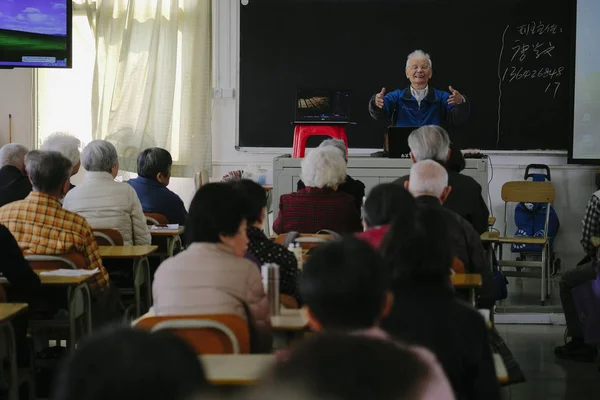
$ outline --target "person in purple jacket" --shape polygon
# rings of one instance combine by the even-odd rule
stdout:
[[[154,147],[143,150],[138,156],[137,163],[137,169],[138,177],[127,181],[133,188],[136,192],[140,200],[144,213],[156,213],[164,215],[167,219],[169,223],[174,224],[184,225],[187,214],[184,204],[179,196],[167,188],[170,182],[172,163],[172,158],[170,154],[167,150],[157,147]]]

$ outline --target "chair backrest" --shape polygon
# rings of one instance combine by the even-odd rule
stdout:
[[[194,177],[194,182],[196,191],[199,189],[205,184],[209,183],[209,175],[207,170],[201,170],[197,172],[196,173]]]
[[[145,213],[145,214],[147,225],[151,225],[168,224],[168,220],[163,214],[153,213]]]
[[[124,242],[121,234],[118,230],[114,229],[93,229],[93,233],[97,242],[99,246],[122,246]]]
[[[502,201],[509,202],[540,203],[550,203],[554,201],[555,195],[554,186],[549,182],[516,181],[506,182],[502,187],[501,192]]]
[[[24,258],[28,261],[30,268],[37,270],[75,269],[85,269],[86,264],[84,256],[81,253],[75,252],[56,255],[32,255],[26,254]]]
[[[153,331],[160,330],[171,330],[193,347],[198,354],[233,354],[237,353],[246,354],[250,353],[250,334],[247,321],[239,316],[231,314],[216,314],[212,315],[204,315],[149,317],[140,319],[134,327]]]

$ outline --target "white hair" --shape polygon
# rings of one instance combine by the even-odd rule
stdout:
[[[430,55],[419,49],[414,51],[407,56],[406,65],[405,69],[409,67],[409,62],[412,57],[426,57],[429,63],[429,66],[432,70],[432,61]]]
[[[434,196],[438,198],[441,196],[444,190],[448,185],[448,174],[445,168],[437,162],[432,160],[424,160],[416,163],[412,166],[410,174],[408,191],[416,197],[424,195]]]
[[[56,151],[60,153],[65,157],[70,160],[73,166],[77,165],[80,160],[80,155],[81,141],[76,137],[64,132],[56,132],[47,137],[44,141],[40,149],[44,151]]]
[[[327,140],[323,140],[319,146],[319,147],[323,147],[330,146],[335,147],[342,151],[344,158],[347,158],[347,152],[346,145],[344,141],[340,139],[325,139]]]
[[[13,166],[23,170],[24,167],[24,159],[25,155],[29,152],[28,148],[20,144],[11,143],[5,145],[0,148],[0,167],[7,165]]]
[[[346,177],[346,162],[342,154],[337,147],[330,146],[319,147],[309,152],[307,156],[301,161],[301,178],[307,187],[316,187],[318,188],[333,187],[344,182]]]
[[[433,125],[426,125],[415,130],[408,136],[408,144],[413,155],[416,161],[429,160],[434,160],[440,162],[445,162],[448,157],[450,142],[448,134],[443,127]]]
[[[111,172],[112,166],[118,163],[118,155],[115,146],[110,142],[103,140],[94,140],[85,147],[82,152],[82,165],[86,171],[93,172]]]

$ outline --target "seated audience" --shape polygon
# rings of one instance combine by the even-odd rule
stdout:
[[[483,198],[481,186],[471,177],[449,169],[448,174],[448,182],[452,189],[443,207],[455,212],[472,224],[476,231],[480,234],[488,230],[488,223],[489,211]],[[430,125],[418,128],[409,135],[408,142],[411,152],[411,158],[414,163],[425,160],[433,160],[445,166],[450,156],[450,141],[447,132],[439,126]],[[408,180],[409,176],[404,176],[395,181],[395,183],[403,184]]]
[[[141,204],[134,189],[128,184],[114,180],[118,173],[119,163],[115,147],[109,142],[102,140],[93,140],[82,150],[82,165],[87,172],[83,183],[69,191],[64,200],[64,208],[76,212],[85,218],[93,228],[118,230],[123,238],[124,245],[151,245],[151,237],[142,208]]]
[[[460,148],[455,144],[451,142],[449,146],[450,155],[449,156],[446,163],[446,168],[449,174],[452,172],[459,173],[463,171],[466,167],[466,161],[464,157]]]
[[[301,161],[301,178],[307,186],[299,191],[281,196],[279,206],[279,214],[273,225],[274,231],[279,234],[294,231],[302,233],[316,233],[321,230],[326,229],[342,234],[361,231],[360,213],[352,196],[338,190],[339,185],[343,182],[346,176],[346,165],[342,154],[338,149],[331,146],[317,148],[309,152],[307,156]]]
[[[304,266],[300,284],[300,292],[307,312],[310,328],[314,331],[337,331],[358,333],[379,338],[387,338],[386,334],[378,328],[381,319],[387,316],[392,306],[393,297],[389,289],[388,272],[381,257],[368,243],[353,237],[346,237],[339,241],[328,242],[314,248]]]
[[[365,194],[365,185],[360,180],[356,180],[347,174],[345,180],[339,185],[338,190],[349,194],[355,199],[355,202],[359,211],[361,208]],[[346,164],[348,163],[346,145],[344,141],[339,139],[326,139],[318,146],[321,147],[331,146],[340,149],[344,157]],[[297,189],[298,191],[306,187],[303,181],[299,180],[297,184]]]
[[[5,225],[16,239],[22,252],[26,254],[53,255],[77,252],[82,253],[85,263],[85,269],[99,269],[99,273],[95,274],[88,282],[92,296],[98,300],[108,295],[109,281],[108,275],[104,267],[90,226],[84,217],[73,212],[64,209],[59,201],[69,190],[69,178],[71,174],[71,162],[57,152],[31,151],[26,157],[26,170],[32,182],[33,190],[26,199],[11,203],[0,208],[0,223]]]
[[[582,362],[593,362],[597,355],[597,350],[596,346],[587,345],[584,341],[584,336],[578,313],[571,290],[578,286],[596,278],[599,272],[596,257],[597,248],[592,244],[592,237],[600,235],[600,191],[596,191],[591,197],[587,205],[583,221],[582,235],[580,241],[586,256],[575,268],[563,273],[559,283],[561,301],[567,325],[567,335],[571,337],[571,341],[562,346],[556,347],[554,351],[558,358]]]
[[[334,333],[321,333],[310,337],[300,342],[286,361],[275,366],[265,380],[249,393],[247,399],[292,399],[383,400],[451,400],[455,399],[450,385],[434,356],[426,349],[401,346],[392,342],[357,336]]]
[[[394,296],[394,304],[389,315],[382,323],[382,328],[396,338],[406,343],[424,346],[433,352],[440,361],[453,387],[457,399],[474,400],[484,399],[489,400],[500,399],[500,393],[489,343],[487,328],[482,316],[468,304],[457,298],[451,284],[450,277],[453,254],[447,239],[450,232],[447,226],[447,219],[439,208],[418,209],[415,221],[411,223],[393,223],[382,245],[383,258],[392,274],[392,288]]]
[[[125,328],[112,328],[93,335],[87,339],[62,362],[53,387],[52,400],[130,400],[134,399],[155,400],[187,400],[200,391],[206,390],[208,386],[204,370],[195,352],[177,337],[168,332],[152,333]]]
[[[40,280],[36,273],[29,266],[17,242],[10,232],[5,226],[0,224],[0,248],[3,252],[2,256],[3,260],[0,264],[0,275],[7,279],[10,284],[4,288],[7,292],[7,301],[12,302],[29,302],[31,297],[40,285]],[[28,316],[26,313],[14,318],[12,321],[15,337],[17,360],[19,366],[27,366],[28,356],[27,336]]]
[[[246,197],[247,209],[245,216],[247,224],[248,248],[247,252],[248,258],[257,262],[259,267],[267,263],[276,263],[280,268],[280,293],[289,295],[297,299],[299,298],[297,285],[300,272],[297,261],[293,253],[281,245],[267,238],[263,230],[263,225],[265,217],[265,209],[267,201],[267,194],[264,188],[254,181],[244,179],[228,181],[233,187]]]
[[[416,209],[415,201],[412,195],[401,186],[393,183],[384,183],[376,186],[370,191],[363,208],[363,226],[366,231],[356,234],[357,237],[370,243],[375,249],[379,249],[382,240],[389,229],[389,226],[394,219],[402,216],[412,219]]]
[[[17,144],[6,144],[0,148],[0,207],[11,202],[24,199],[32,190],[31,184],[25,170],[25,157],[29,150],[24,146]]]
[[[156,316],[218,314],[236,314],[244,318],[254,319],[258,333],[267,342],[270,332],[270,323],[268,299],[264,291],[261,274],[255,264],[244,258],[248,245],[247,224],[244,218],[246,206],[244,197],[230,185],[223,183],[211,183],[201,187],[192,200],[185,228],[188,245],[186,250],[164,261],[156,272],[153,285],[154,306],[153,311]]]
[[[47,137],[44,141],[40,149],[43,151],[55,151],[60,153],[71,162],[73,167],[72,169],[71,176],[77,175],[81,165],[80,154],[81,141],[77,138],[67,133],[57,132]],[[69,190],[76,186],[70,183]]]
[[[448,175],[446,170],[437,162],[430,160],[426,160],[415,163],[411,169],[410,179],[405,184],[410,193],[415,197],[418,206],[431,210],[436,209],[445,222],[449,233],[448,240],[453,255],[463,262],[465,272],[481,274],[482,278],[482,286],[479,292],[478,306],[482,308],[492,308],[494,303],[494,297],[493,280],[489,261],[479,235],[470,223],[452,210],[442,207],[452,189],[448,184]]]
[[[174,224],[184,225],[187,212],[183,202],[179,196],[167,188],[170,182],[172,163],[172,158],[170,154],[167,150],[156,147],[143,150],[138,156],[137,161],[137,171],[138,177],[127,181],[134,189],[138,196],[144,213],[156,213],[164,215],[167,219],[169,223]]]

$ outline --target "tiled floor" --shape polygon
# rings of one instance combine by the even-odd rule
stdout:
[[[588,400],[600,398],[600,372],[598,368],[599,362],[592,364],[577,363],[559,360],[554,357],[553,350],[555,346],[563,344],[564,326],[536,325],[497,325],[498,330],[519,363],[527,379],[526,383],[510,386],[503,389],[503,400],[556,400],[560,399],[573,400]]]

